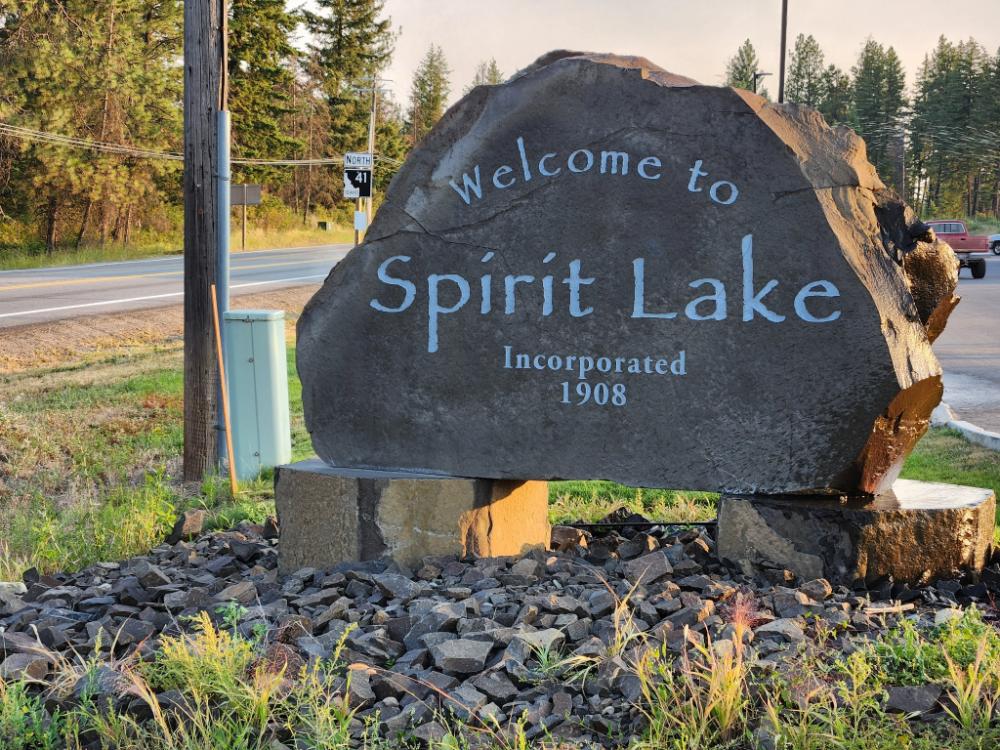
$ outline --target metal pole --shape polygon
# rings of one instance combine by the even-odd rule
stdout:
[[[782,0],[781,37],[779,81],[778,102],[780,103],[784,102],[785,78],[787,35],[787,24],[788,0]]]
[[[231,210],[231,126],[228,106],[228,0],[219,0],[220,12],[220,80],[217,125],[218,172],[217,179],[217,222],[218,228],[217,241],[216,272],[217,297],[216,308],[221,327],[218,342],[225,356],[225,312],[229,310],[230,298],[229,294]],[[226,454],[226,433],[227,429],[222,407],[225,385],[222,381],[225,371],[224,363],[220,361],[218,367],[218,380],[216,417],[217,421],[217,458],[220,471]]]
[[[217,187],[218,230],[217,239],[217,267],[216,271],[219,318],[222,322],[221,341],[225,343],[225,312],[229,310],[230,237],[231,183],[230,148],[230,116],[228,110],[223,109],[218,112],[217,127],[217,136],[219,160]],[[218,412],[217,429],[218,454],[220,465],[226,453],[225,421],[219,408]],[[222,404],[222,384],[220,370],[218,403]]]

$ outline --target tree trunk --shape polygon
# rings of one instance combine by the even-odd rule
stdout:
[[[1000,159],[998,159],[996,168],[993,179],[993,215],[1000,220]]]
[[[184,18],[184,412],[184,449],[183,478],[188,481],[200,481],[216,466],[217,371],[214,359],[211,286],[216,283],[217,240],[218,236],[216,176],[219,157],[216,140],[216,112],[220,98],[222,62],[220,0],[184,0]]]
[[[304,226],[308,224],[308,214],[311,198],[312,176],[312,164],[307,167],[306,183],[303,203],[302,208],[302,222]]]
[[[55,195],[51,195],[48,202],[46,214],[47,218],[46,225],[46,252],[51,255],[54,252],[57,240],[57,222],[59,206],[59,202]]]
[[[85,208],[76,240],[75,245],[75,249],[79,250],[83,241],[88,224],[93,204],[93,199],[88,199]]]
[[[133,204],[129,203],[126,208],[124,220],[123,245],[127,247],[129,245],[131,237],[131,221]]]
[[[304,227],[308,222],[308,214],[311,198],[312,176],[312,165],[308,165],[306,175],[304,199],[302,209],[302,221]],[[312,124],[313,120],[312,113],[312,103],[309,104],[309,114],[307,128],[307,149],[306,158],[312,158]]]
[[[109,207],[107,201],[102,201],[101,207],[99,245],[102,249],[106,245],[109,234]]]

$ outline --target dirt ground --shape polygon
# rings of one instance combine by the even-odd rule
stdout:
[[[116,357],[152,347],[180,348],[183,340],[183,307],[178,304],[158,308],[81,317],[59,321],[0,329],[0,375],[10,375],[43,368],[64,367]],[[264,309],[286,310],[290,341],[294,333],[294,324],[302,308],[319,286],[309,285],[266,292],[250,293],[233,297],[233,307]]]

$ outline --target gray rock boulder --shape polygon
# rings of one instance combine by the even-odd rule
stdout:
[[[873,493],[888,489],[942,394],[941,370],[929,346],[955,303],[956,259],[881,182],[866,157],[864,142],[847,127],[829,128],[818,113],[801,105],[775,105],[747,91],[697,84],[640,58],[560,52],[547,55],[502,85],[477,87],[451,108],[398,172],[365,241],[335,268],[298,322],[298,359],[307,425],[319,456],[332,466],[419,470],[471,477],[609,479],[629,484],[752,493],[793,493],[834,490]]]

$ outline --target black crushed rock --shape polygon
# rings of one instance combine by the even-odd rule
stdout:
[[[886,609],[931,623],[951,606],[983,601],[1000,592],[1000,566],[994,564],[978,582],[945,581],[920,589],[884,582],[867,591],[832,586],[826,580],[796,581],[789,571],[771,571],[756,581],[728,569],[715,558],[710,528],[644,527],[595,534],[559,525],[553,529],[553,551],[533,553],[521,559],[425,558],[416,571],[385,561],[342,563],[326,570],[306,569],[278,578],[276,524],[242,524],[233,530],[165,543],[141,558],[97,564],[74,574],[42,575],[32,569],[24,575],[24,585],[0,584],[0,676],[29,679],[42,690],[55,660],[100,650],[108,664],[74,686],[69,701],[92,694],[127,703],[126,685],[111,665],[126,656],[153,659],[163,635],[175,636],[192,627],[190,616],[206,610],[214,622],[249,636],[266,631],[259,659],[290,676],[314,661],[328,659],[341,642],[350,679],[341,676],[341,691],[361,722],[378,712],[384,737],[406,734],[426,742],[442,735],[441,711],[467,721],[525,722],[527,737],[547,737],[576,746],[614,746],[641,729],[640,685],[630,666],[645,649],[662,647],[678,653],[693,643],[732,649],[736,618],[750,626],[744,640],[753,660],[779,669],[823,628],[828,648],[845,647],[851,639],[873,637],[884,627]],[[932,690],[898,689],[890,692],[891,711],[927,711],[937,699]],[[587,680],[568,680],[558,661],[565,656],[598,658]],[[607,654],[623,621],[644,634],[619,655]],[[163,694],[160,705],[179,706],[184,696]]]

